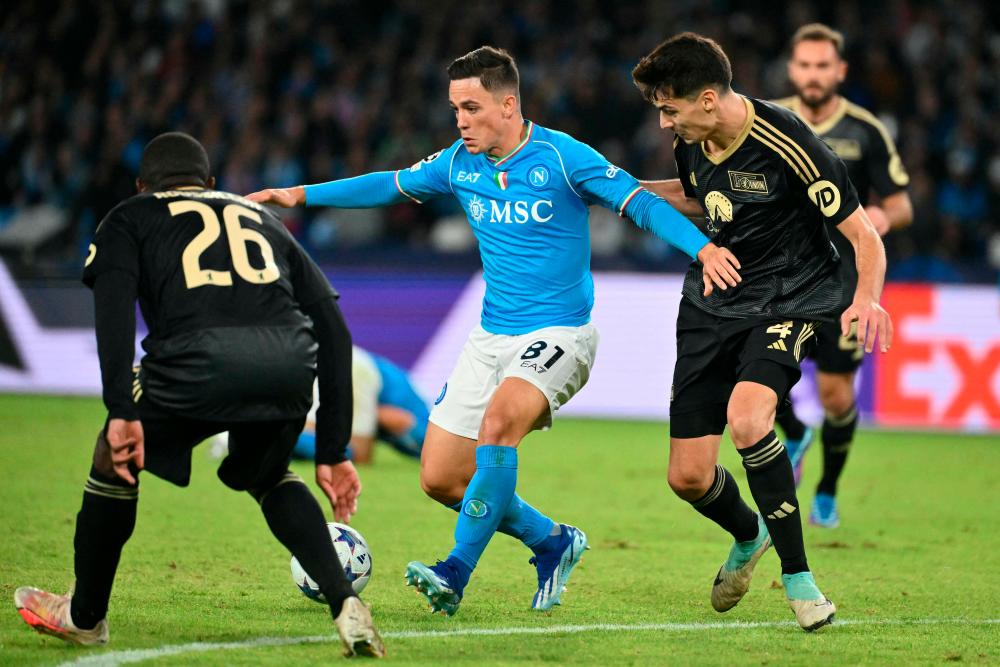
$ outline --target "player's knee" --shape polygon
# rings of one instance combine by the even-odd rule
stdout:
[[[308,487],[300,477],[286,468],[279,476],[271,476],[255,486],[243,489],[233,489],[235,490],[246,490],[258,503],[262,505],[267,497],[280,486],[291,484],[296,484],[300,485],[308,490]]]
[[[738,448],[750,446],[757,442],[766,435],[774,427],[771,419],[766,415],[758,411],[750,410],[734,410],[730,409],[727,415],[727,419],[730,429],[730,435]]]
[[[104,478],[112,480],[117,477],[114,470],[111,457],[110,447],[102,430],[97,436],[92,461],[94,471]]]
[[[488,410],[481,423],[479,437],[479,442],[487,444],[511,446],[518,444],[520,438],[516,431],[516,421],[513,414],[506,411],[496,410]]]
[[[820,399],[825,413],[832,415],[842,415],[848,412],[852,407],[854,403],[854,398],[853,385],[841,383],[837,383],[822,388],[820,392]]]
[[[217,471],[217,477],[229,488],[235,491],[248,492],[260,501],[263,496],[286,479],[288,475],[298,478],[294,473],[289,472],[285,463],[263,468],[230,454],[220,465]]]
[[[453,476],[422,470],[420,477],[421,488],[427,496],[440,503],[449,506],[461,501],[464,495],[467,479],[463,485],[462,480],[456,480]]]
[[[708,490],[713,480],[714,467],[704,470],[697,466],[688,466],[672,465],[668,471],[668,484],[677,496],[685,500],[692,501],[703,497]]]

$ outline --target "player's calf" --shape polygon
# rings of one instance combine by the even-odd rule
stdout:
[[[739,450],[752,494],[767,527],[782,563],[782,573],[787,574],[808,571],[800,517],[791,464],[784,448],[773,430],[754,445]]]
[[[731,534],[737,543],[748,542],[756,539],[759,533],[758,515],[742,500],[738,485],[730,472],[720,465],[716,464],[712,483],[704,494],[690,502],[693,508],[701,514],[714,522]]]
[[[95,462],[86,481],[80,510],[77,516],[74,538],[74,552],[75,590],[72,601],[72,616],[78,627],[92,628],[106,617],[113,584],[123,548],[132,535],[136,520],[139,489],[114,475],[102,474],[95,451]]]
[[[838,482],[846,463],[854,437],[858,420],[857,406],[852,404],[846,412],[837,414],[827,414],[824,421],[821,434],[823,449],[823,474],[817,488],[817,494],[826,495],[832,497],[836,496]]]
[[[287,471],[272,487],[265,489],[254,489],[251,493],[258,501],[269,527],[274,535],[297,559],[322,592],[329,604],[334,618],[339,615],[344,601],[356,595],[339,564],[335,549],[330,539],[322,509],[309,489],[297,474]]]

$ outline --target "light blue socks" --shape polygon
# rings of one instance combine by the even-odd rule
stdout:
[[[477,446],[476,457],[477,469],[465,492],[455,531],[455,546],[447,560],[459,560],[471,574],[493,534],[496,532],[514,497],[517,473],[517,448],[488,445]]]

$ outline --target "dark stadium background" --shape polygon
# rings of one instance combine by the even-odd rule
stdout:
[[[1000,31],[997,4],[978,2],[556,2],[427,2],[20,2],[6,3],[0,23],[0,250],[21,277],[74,277],[96,222],[119,200],[129,195],[142,145],[160,131],[182,129],[200,138],[209,149],[221,188],[238,193],[402,167],[452,142],[456,135],[447,103],[444,67],[451,59],[487,42],[508,48],[520,60],[525,116],[583,139],[641,178],[673,176],[670,142],[656,129],[655,117],[631,85],[629,71],[639,56],[672,32],[691,28],[717,38],[732,58],[737,91],[766,98],[789,94],[785,73],[786,40],[796,27],[811,20],[824,20],[845,33],[850,72],[843,94],[882,118],[895,137],[909,173],[915,218],[912,228],[889,236],[890,278],[994,282],[1000,258],[997,212],[1000,201],[1000,124]],[[466,237],[446,219],[458,209],[446,200],[423,208],[411,205],[364,213],[298,212],[287,223],[317,257],[327,262],[475,268],[477,258]],[[683,260],[655,240],[602,217],[595,229],[595,267],[652,271],[683,266]],[[34,216],[46,233],[4,235],[18,216]]]

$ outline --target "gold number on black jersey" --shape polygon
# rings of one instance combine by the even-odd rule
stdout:
[[[259,214],[239,204],[231,204],[222,209],[233,267],[241,278],[250,283],[265,284],[277,281],[280,275],[274,260],[273,249],[263,235],[252,229],[244,228],[240,223],[240,217],[262,225]],[[185,248],[182,254],[182,265],[188,290],[205,285],[232,286],[232,274],[228,271],[201,268],[200,256],[219,238],[221,229],[218,217],[213,209],[204,203],[186,200],[171,203],[168,208],[172,216],[195,212],[201,217],[204,227]],[[264,268],[255,268],[250,264],[246,243],[254,243],[259,247],[264,263]]]

